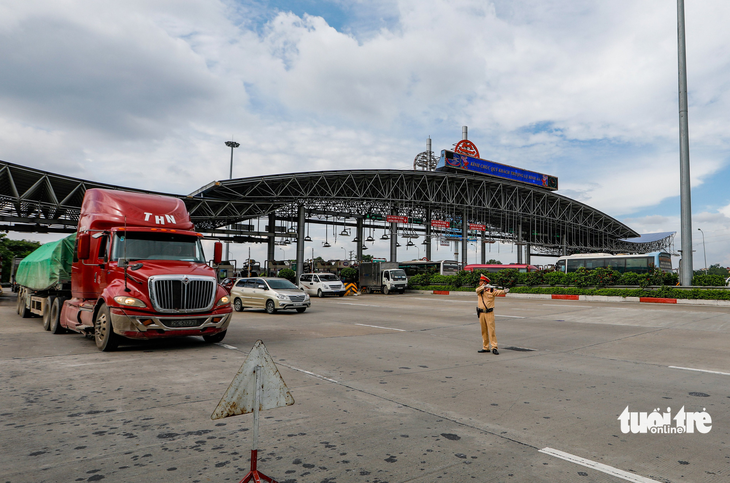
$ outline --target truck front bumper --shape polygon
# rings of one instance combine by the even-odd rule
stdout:
[[[111,308],[111,314],[113,329],[116,334],[132,339],[151,339],[165,337],[171,337],[197,335],[213,335],[226,330],[232,318],[232,313],[192,315],[180,316],[164,316],[141,314],[131,314],[117,308]]]

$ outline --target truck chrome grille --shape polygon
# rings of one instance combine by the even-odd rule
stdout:
[[[172,276],[156,276],[150,277],[148,285],[151,300],[155,310],[162,313],[185,313],[205,311],[210,310],[214,303],[217,285],[215,279],[210,277],[174,275]]]

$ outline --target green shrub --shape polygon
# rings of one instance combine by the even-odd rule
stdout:
[[[552,286],[561,285],[566,285],[567,275],[566,273],[557,271],[551,271],[553,272],[548,272],[543,275],[544,282]]]
[[[605,287],[609,285],[615,285],[619,278],[621,274],[614,270],[610,268],[596,268],[593,272],[593,276],[596,286],[601,287]]]
[[[692,280],[692,286],[725,286],[725,281],[723,277],[719,275],[709,274],[702,274],[698,275],[695,275]]]
[[[431,274],[427,273],[422,274],[418,274],[413,276],[408,279],[408,284],[409,288],[413,288],[417,286],[426,286],[431,285]]]
[[[352,283],[350,282],[355,282],[358,278],[358,273],[359,275],[358,269],[351,267],[347,267],[342,270],[340,274],[343,279],[347,282]]]
[[[284,278],[295,284],[297,283],[296,280],[296,273],[294,270],[287,268],[286,268],[279,270],[278,277]]]
[[[524,284],[529,286],[533,286],[540,285],[544,283],[544,276],[545,272],[541,271],[537,271],[533,272],[528,272],[519,275],[524,275]]]
[[[518,271],[515,269],[506,269],[492,274],[489,278],[491,279],[492,283],[498,286],[509,288],[513,287],[517,284],[518,278]]]

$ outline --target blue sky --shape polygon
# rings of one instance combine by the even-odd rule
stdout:
[[[0,4],[0,133],[0,159],[92,180],[174,193],[189,193],[212,180],[227,178],[229,155],[223,141],[233,138],[242,145],[236,152],[235,177],[302,171],[369,167],[409,169],[430,135],[436,153],[460,140],[463,124],[484,158],[560,177],[561,193],[604,211],[642,233],[679,230],[679,184],[676,3],[659,0],[630,1],[514,0],[379,0],[369,1],[137,0],[105,2],[90,10],[86,1],[12,0]],[[720,0],[686,3],[690,134],[695,268],[703,266],[701,227],[705,234],[708,262],[730,266],[730,96],[730,35],[726,27],[730,5]],[[339,259],[342,248],[325,249],[315,243],[315,255]],[[387,244],[374,244],[367,253],[387,255]],[[515,260],[510,246],[499,249],[504,262]],[[252,246],[252,257],[264,260],[264,247]],[[245,259],[248,247],[234,247],[234,257]]]

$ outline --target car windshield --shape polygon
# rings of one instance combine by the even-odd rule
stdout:
[[[404,270],[395,270],[391,271],[392,279],[395,280],[406,280],[406,274]]]
[[[268,285],[272,289],[291,289],[298,290],[298,287],[289,281],[285,279],[274,279],[272,280],[267,280]]]
[[[319,277],[321,282],[336,282],[340,280],[334,275],[332,274],[320,274]]]
[[[112,260],[126,259],[131,260],[174,260],[206,263],[199,237],[171,233],[149,232],[116,232],[112,250]]]

